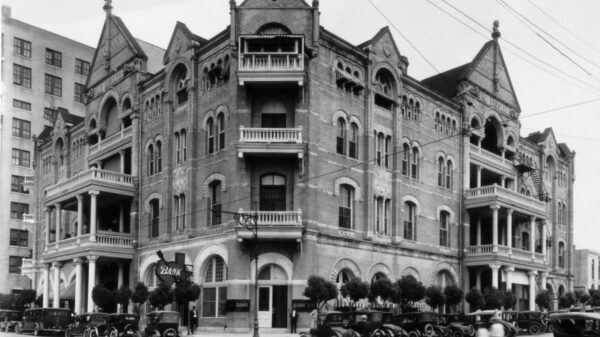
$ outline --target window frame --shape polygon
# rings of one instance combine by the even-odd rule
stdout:
[[[62,79],[63,78],[46,73],[45,72],[44,85],[44,94],[48,94],[53,96],[62,97]]]
[[[21,193],[25,194],[29,194],[29,190],[25,189],[24,185],[23,185],[25,181],[25,177],[23,176],[15,175],[11,175],[11,192]]]
[[[85,85],[83,85],[79,83],[74,83],[74,98],[75,102],[83,104],[85,104]]]
[[[217,226],[222,224],[222,213],[220,212],[222,208],[222,180],[213,180],[209,185],[209,195],[207,200],[209,212],[209,220],[208,222],[209,226]]]
[[[159,199],[153,198],[155,199],[150,200],[149,205],[150,210],[149,214],[150,226],[150,238],[157,238],[160,234],[160,203]]]
[[[413,179],[419,179],[419,151],[417,147],[416,146],[412,148],[411,157],[411,170],[410,177]]]
[[[215,152],[216,152],[214,129],[214,122],[212,117],[207,120],[206,126],[207,130],[207,142],[206,147],[207,145],[206,152],[207,154],[211,154]]]
[[[45,63],[54,67],[58,68],[62,68],[62,52],[57,51],[46,47],[45,52]]]
[[[345,144],[347,139],[346,124],[345,120],[342,118],[338,118],[336,129],[336,153],[341,155],[345,155],[346,153],[346,146]]]
[[[358,141],[359,133],[358,126],[354,123],[350,123],[350,137],[348,137],[348,156],[351,158],[358,159]]]
[[[75,60],[75,73],[84,76],[89,76],[90,70],[91,65],[90,62],[77,58]]]
[[[417,213],[416,215],[417,207],[412,201],[405,201],[404,204],[405,217],[404,224],[403,236],[405,240],[416,241],[417,237],[416,233],[417,225]]]
[[[32,45],[30,41],[16,37],[14,37],[13,40],[13,52],[18,55],[28,58],[31,58],[32,49]]]
[[[354,187],[348,184],[343,184],[339,186],[338,216],[338,228],[353,229],[354,225],[354,192],[355,194]]]
[[[10,235],[9,242],[10,246],[23,247],[28,247],[29,245],[29,232],[26,230],[17,229],[13,228],[10,228]]]
[[[9,271],[8,269],[9,274],[21,274],[21,270],[23,257],[21,256],[15,256],[11,255],[10,257],[9,255],[9,265],[8,263]]]
[[[13,108],[14,108],[26,111],[31,111],[32,107],[31,103],[29,102],[24,101],[16,99],[13,98],[13,105],[12,103]]]
[[[227,288],[226,283],[228,278],[227,271],[227,266],[223,258],[218,255],[214,255],[208,262],[203,274],[202,283],[202,293],[200,299],[201,304],[200,317],[214,318],[225,317],[227,314],[225,310],[225,306],[227,298]],[[214,291],[214,295],[212,300],[206,300],[205,293],[206,290]],[[214,306],[208,315],[205,310],[208,302],[210,306]]]
[[[217,132],[218,142],[217,146],[218,150],[223,150],[225,147],[225,118],[223,113],[220,113],[217,117],[217,124],[216,122]]]
[[[13,166],[25,167],[30,168],[31,166],[31,155],[30,151],[24,150],[17,148],[12,148],[12,160],[11,162]]]
[[[443,247],[449,247],[450,245],[449,229],[450,225],[450,214],[446,211],[441,211],[439,217],[439,240],[439,245]]]
[[[13,63],[13,84],[29,89],[33,88],[32,87],[32,69],[28,67],[15,63]]]
[[[12,127],[12,136],[15,137],[26,139],[31,139],[31,122],[29,121],[13,117],[12,122],[13,120]]]
[[[25,203],[11,201],[10,206],[10,219],[15,220],[23,220],[23,215],[25,214],[29,214],[29,204]]]

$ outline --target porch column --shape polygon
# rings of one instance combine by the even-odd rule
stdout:
[[[61,234],[62,226],[62,206],[58,203],[56,204],[55,205],[56,215],[55,236],[55,245],[57,249],[59,244]]]
[[[529,310],[535,310],[535,301],[536,291],[535,293],[536,285],[536,281],[535,276],[536,278],[537,272],[535,271],[530,271],[528,272],[529,278]]]
[[[537,217],[533,216],[531,217],[530,218],[530,248],[532,253],[535,253],[535,237],[536,225],[536,221],[535,223],[536,218]]]
[[[78,314],[82,313],[81,307],[82,287],[82,267],[83,259],[79,257],[72,259],[76,266],[75,271],[76,272],[75,277],[75,291],[74,312]]]
[[[478,216],[477,218],[477,222],[476,229],[477,230],[476,237],[476,244],[477,246],[481,246],[481,217]]]
[[[503,268],[505,272],[506,276],[505,282],[506,284],[506,290],[508,291],[512,291],[512,275],[516,268],[509,266]]]
[[[49,301],[50,281],[50,264],[46,263],[47,264],[43,264],[43,275],[44,283],[42,292],[43,294],[43,307],[45,308],[49,307]]]
[[[76,196],[77,200],[77,232],[76,234],[79,241],[79,237],[82,235],[83,219],[83,195],[78,195]]]
[[[541,275],[540,289],[542,290],[546,290],[547,276],[547,272],[541,272],[540,277]]]
[[[96,283],[96,262],[99,256],[87,256],[88,262],[88,285],[87,308],[87,312],[94,312],[94,303],[92,297],[92,292],[94,287]]]
[[[497,252],[498,248],[498,212],[500,208],[500,205],[491,205],[490,207],[492,210],[492,215],[493,229],[492,227],[493,234],[492,239],[493,237],[493,252]]]
[[[122,150],[120,152],[119,150],[120,160],[120,173],[125,173],[125,152],[126,151]]]
[[[513,209],[509,208],[506,211],[507,221],[506,219],[507,235],[507,246],[511,249],[510,252],[512,252],[512,235],[513,237],[512,230],[512,219]]]
[[[99,195],[99,191],[89,191],[88,194],[89,192],[91,198],[90,203],[90,241],[96,241],[97,223],[97,196]]]
[[[53,294],[53,308],[60,308],[60,273],[61,263],[57,262],[53,262],[52,265],[54,272]]]
[[[476,187],[481,187],[482,171],[482,167],[478,165],[476,167],[476,179],[477,177],[476,183],[477,183]]]
[[[476,288],[480,290],[481,290],[481,275],[482,271],[481,269],[477,269],[476,272]]]
[[[489,266],[492,272],[492,285],[493,287],[498,289],[499,288],[498,275],[499,274],[498,272],[501,266],[498,264],[490,264]]]
[[[542,251],[544,262],[548,261],[547,260],[546,253],[547,255],[546,236],[546,221],[544,221],[542,222],[541,231],[542,238],[541,243],[542,247]],[[545,284],[544,282],[544,286],[545,288]]]
[[[50,240],[51,220],[51,210],[49,207],[45,207],[44,210],[45,216],[46,228],[44,238],[45,243],[44,247],[44,251],[47,251],[48,249],[49,244]]]
[[[123,264],[119,262],[118,265],[118,276],[117,280],[118,284],[117,285],[117,289],[120,289],[124,283]]]
[[[119,207],[119,230],[118,228],[119,233],[123,233],[124,231],[124,208],[122,204],[120,204]]]
[[[506,176],[502,175],[501,178],[501,186],[504,188],[506,188]]]

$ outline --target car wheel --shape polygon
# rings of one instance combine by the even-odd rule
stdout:
[[[35,336],[39,336],[40,334],[40,332],[38,326],[35,326],[33,330],[33,335]]]
[[[15,333],[21,334],[22,332],[22,328],[21,323],[19,323],[15,326],[14,331],[15,329]]]
[[[426,324],[424,327],[423,331],[425,336],[430,337],[432,337],[435,333],[433,326],[430,324]]]
[[[473,325],[469,325],[467,329],[468,335],[471,337],[473,337],[474,336],[476,331],[475,330],[475,329]]]
[[[531,324],[528,329],[529,334],[532,335],[536,335],[540,334],[542,329],[541,329],[540,325],[536,324]]]
[[[455,330],[452,334],[452,337],[465,337],[464,333],[460,330],[459,329]]]
[[[408,337],[420,337],[420,335],[418,331],[414,330],[408,332]]]
[[[110,332],[109,337],[118,337],[118,331],[116,329],[112,329]]]

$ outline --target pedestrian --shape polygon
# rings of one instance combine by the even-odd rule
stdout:
[[[188,323],[189,328],[188,332],[189,336],[191,334],[192,336],[195,332],[195,329],[197,325],[198,321],[198,317],[196,309],[196,306],[193,306],[193,307],[189,314],[189,325]]]
[[[501,323],[501,319],[498,311],[496,309],[496,311],[490,320],[492,324],[490,328],[490,337],[504,337],[505,334],[504,327]]]
[[[296,330],[297,326],[298,314],[296,310],[297,309],[292,309],[291,313],[290,314],[291,332],[291,333],[295,333],[297,332]]]
[[[312,310],[310,314],[311,318],[311,322],[310,327],[312,328],[316,328],[317,326],[318,311],[316,308]]]

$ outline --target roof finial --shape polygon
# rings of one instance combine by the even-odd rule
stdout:
[[[105,5],[103,6],[103,10],[105,11],[107,16],[110,16],[112,11],[112,0],[103,0],[105,1]]]
[[[493,30],[492,35],[491,35],[494,40],[497,40],[501,35],[498,28],[499,28],[499,21],[497,20],[496,19],[493,23]]]

